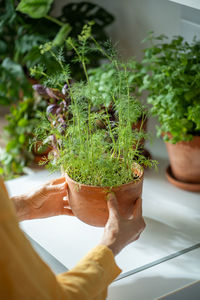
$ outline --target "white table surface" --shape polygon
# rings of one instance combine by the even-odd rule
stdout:
[[[200,279],[200,249],[197,249],[186,254],[180,256],[176,258],[160,264],[156,266],[143,271],[115,282],[111,285],[109,289],[108,300],[153,300],[180,288],[193,282]],[[190,295],[190,299],[186,300],[194,300],[193,295]]]
[[[117,256],[116,261],[125,273],[134,269],[153,262],[160,259],[194,245],[200,242],[200,194],[188,192],[178,189],[167,182],[165,178],[165,169],[168,163],[165,159],[161,158],[158,172],[152,171],[146,171],[145,175],[143,191],[143,212],[147,226],[144,232],[138,241],[128,246]],[[68,268],[72,267],[93,247],[98,243],[102,235],[103,229],[89,226],[85,224],[73,217],[62,216],[45,219],[26,221],[21,223],[22,229],[62,263]],[[113,284],[110,289],[109,298],[115,300],[122,299],[139,299],[149,300],[162,295],[167,291],[171,291],[175,288],[195,280],[200,279],[200,251],[197,249],[190,252],[146,270],[120,280]],[[35,186],[59,175],[55,174],[49,175],[48,171],[41,171],[35,174],[23,177],[6,182],[11,195],[19,194],[24,192]],[[158,292],[152,291],[149,295],[150,287],[155,286],[153,290],[158,290]],[[135,298],[132,294],[133,291],[137,294]]]

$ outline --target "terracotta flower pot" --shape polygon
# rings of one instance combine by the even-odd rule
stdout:
[[[132,128],[133,130],[136,129],[140,130],[140,128],[145,132],[147,132],[147,124],[148,120],[146,117],[144,121],[142,125],[142,120],[141,119],[137,121],[139,122],[132,124]]]
[[[193,140],[188,142],[179,142],[175,144],[171,144],[170,142],[166,142],[166,145],[169,157],[170,162],[171,170],[175,178],[179,180],[180,181],[188,183],[200,183],[200,136],[194,136]]]
[[[33,146],[33,147],[32,151],[34,155],[42,156],[43,155],[48,155],[48,154],[52,149],[53,148],[47,145],[43,145],[41,141],[37,141]]]
[[[34,163],[37,163],[35,164],[40,165],[42,163],[43,166],[44,164],[43,164],[45,160],[45,164],[48,162],[48,155],[34,155]]]
[[[139,174],[139,179],[131,182],[111,189],[106,187],[92,186],[88,185],[80,184],[71,179],[67,174],[65,174],[66,180],[68,184],[68,193],[69,203],[75,216],[84,222],[90,225],[102,227],[106,224],[108,217],[108,212],[106,198],[107,194],[111,191],[114,192],[117,198],[119,210],[121,215],[127,218],[131,216],[132,214],[134,204],[137,198],[141,196],[142,192],[143,180],[143,171],[140,167]]]

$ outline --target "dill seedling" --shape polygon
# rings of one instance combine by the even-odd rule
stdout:
[[[156,165],[156,162],[145,158],[142,154],[141,144],[140,141],[148,136],[140,130],[133,130],[132,125],[141,117],[143,121],[145,117],[145,109],[132,93],[130,81],[130,62],[126,63],[122,63],[115,54],[107,55],[108,60],[107,65],[114,70],[112,78],[116,87],[110,94],[114,116],[111,114],[109,105],[102,95],[102,92],[95,80],[90,80],[87,68],[87,52],[95,50],[89,48],[87,43],[90,38],[94,39],[91,35],[91,23],[83,28],[83,32],[79,37],[77,42],[71,39],[67,41],[77,54],[77,58],[82,65],[85,73],[86,81],[70,83],[69,77],[69,66],[66,67],[63,61],[60,65],[62,70],[60,74],[56,74],[49,76],[44,76],[45,84],[52,88],[56,88],[61,89],[61,86],[68,84],[62,99],[56,101],[61,103],[66,102],[68,106],[64,112],[58,114],[55,112],[47,116],[43,116],[44,119],[36,131],[40,138],[52,140],[54,149],[49,157],[50,161],[48,165],[52,170],[62,168],[74,180],[78,182],[90,185],[111,187],[121,185],[138,179],[133,170],[136,163],[151,167]],[[96,51],[106,51],[95,41],[96,47]],[[44,121],[45,126],[42,125]]]

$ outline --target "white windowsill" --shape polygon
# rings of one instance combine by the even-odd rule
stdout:
[[[200,0],[169,0],[169,1],[177,3],[183,5],[193,8],[198,9],[200,10]]]

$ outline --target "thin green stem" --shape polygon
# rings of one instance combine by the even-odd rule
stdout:
[[[97,47],[100,52],[110,61],[112,61],[112,59],[103,49],[92,35],[91,38]]]
[[[139,132],[141,132],[143,127],[146,116],[144,113],[142,116],[141,124],[139,130]],[[134,149],[135,153],[137,153],[140,142],[140,140],[138,137],[137,142],[137,143]]]
[[[84,72],[88,83],[89,81],[89,79],[86,67],[84,60],[81,61],[83,66]]]
[[[50,21],[53,22],[62,27],[62,26],[66,24],[62,22],[51,16],[47,15],[46,14],[45,18]]]
[[[112,132],[111,123],[110,125],[110,120],[108,110],[106,107],[106,113],[108,126],[110,134],[111,140],[112,138],[113,146],[114,150],[112,155],[114,156],[115,154],[116,149],[114,148],[116,148],[116,144],[114,136]]]

